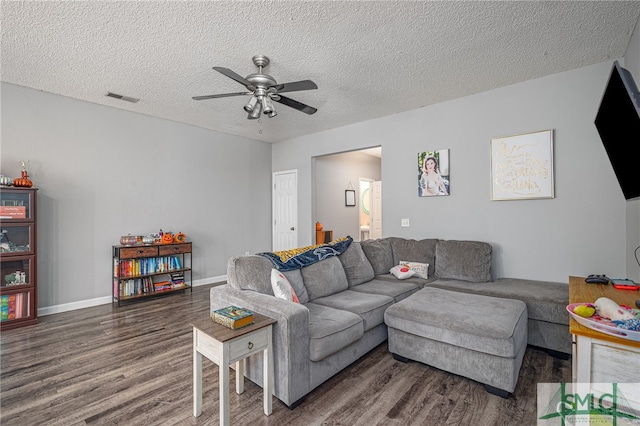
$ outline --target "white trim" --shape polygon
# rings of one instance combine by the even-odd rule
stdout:
[[[218,283],[227,281],[227,275],[221,275],[221,276],[206,278],[195,280],[192,283],[192,287],[196,287],[204,285]]]
[[[91,299],[68,303],[46,307],[38,308],[38,316],[43,316],[86,308],[106,304],[112,303],[112,296],[104,296],[97,298]],[[224,275],[215,277],[199,279],[192,282],[193,287],[222,282],[224,282],[228,279],[226,275]]]
[[[112,296],[105,296],[102,297],[86,300],[58,305],[50,306],[48,307],[38,308],[38,316],[44,316],[59,313],[101,305],[111,303],[112,299]]]

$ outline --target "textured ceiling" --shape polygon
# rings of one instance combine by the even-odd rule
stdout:
[[[640,1],[555,1],[551,2],[425,1],[109,1],[2,1],[1,79],[5,82],[259,140],[274,142],[364,121],[623,56],[640,13]],[[242,107],[248,98],[238,97],[193,101],[191,96],[244,91],[245,87],[212,69],[213,65],[226,67],[243,76],[257,71],[250,59],[259,53],[272,59],[265,71],[281,83],[310,79],[318,85],[318,90],[287,93],[289,97],[319,109],[315,115],[308,115],[276,103],[277,117],[248,121]],[[141,99],[134,104],[104,96],[108,92]]]

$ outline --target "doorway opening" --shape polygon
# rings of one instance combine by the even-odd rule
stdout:
[[[370,229],[367,233],[366,227],[372,225],[373,198],[369,198],[372,194],[372,183],[381,181],[381,147],[365,149],[324,155],[313,158],[313,197],[312,201],[313,223],[320,222],[325,230],[332,230],[334,238],[350,236],[356,241],[368,238],[374,238]],[[349,189],[355,189],[356,195],[355,206],[345,203],[345,191]],[[362,182],[369,184],[370,190],[364,195],[366,187],[361,188]],[[380,218],[381,204],[376,217]],[[381,232],[381,219],[378,223]]]

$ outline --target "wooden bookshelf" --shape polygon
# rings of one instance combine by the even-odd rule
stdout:
[[[141,245],[117,245],[112,247],[112,267],[113,271],[112,284],[112,290],[113,302],[117,302],[119,307],[122,302],[140,300],[184,291],[188,289],[192,292],[191,265],[192,243],[188,242],[178,243]]]
[[[37,188],[1,187],[0,192],[0,228],[2,235],[0,242],[0,329],[5,330],[34,324],[38,323],[37,310],[37,246],[36,223],[36,210]]]

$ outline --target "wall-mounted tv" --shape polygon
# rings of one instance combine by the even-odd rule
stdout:
[[[619,61],[614,61],[613,67],[601,101],[595,121],[595,125],[599,134],[623,193],[626,200],[640,199],[640,157],[638,153],[640,146],[640,94],[632,76],[629,71],[620,66]]]

